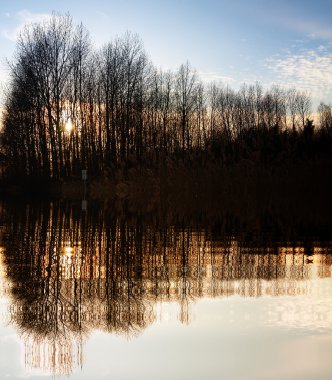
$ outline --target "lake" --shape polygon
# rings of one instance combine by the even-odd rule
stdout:
[[[224,216],[217,220],[188,220],[180,216],[169,218],[165,215],[153,214],[148,216],[115,212],[111,206],[97,206],[82,212],[79,204],[55,202],[13,204],[2,202],[0,208],[0,378],[59,379],[229,379],[233,380],[332,379],[332,249],[330,229],[295,221],[293,226],[259,221],[245,222]]]

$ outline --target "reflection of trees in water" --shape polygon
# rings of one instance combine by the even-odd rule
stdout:
[[[27,344],[26,361],[30,367],[41,367],[56,373],[70,373],[73,366],[82,364],[82,342],[90,330],[98,328],[113,333],[131,336],[137,335],[155,320],[154,306],[157,302],[177,301],[180,306],[179,320],[187,324],[190,319],[190,303],[201,297],[230,296],[234,294],[245,296],[304,294],[308,291],[306,280],[314,276],[330,276],[331,256],[325,254],[330,248],[305,247],[295,244],[277,244],[256,248],[229,238],[215,240],[211,232],[184,228],[158,228],[151,225],[146,226],[138,220],[134,223],[105,217],[100,210],[94,214],[76,214],[74,209],[63,207],[39,208],[27,207],[24,212],[14,213],[6,230],[5,253],[4,261],[12,284],[12,305],[10,309],[10,320],[18,326]]]
[[[28,368],[40,369],[46,372],[50,372],[54,375],[64,374],[62,375],[69,375],[76,366],[82,367],[83,361],[83,357],[82,348],[83,344],[81,335],[73,339],[69,332],[69,336],[62,336],[42,337],[34,333],[32,334],[22,335],[25,343],[25,363]]]

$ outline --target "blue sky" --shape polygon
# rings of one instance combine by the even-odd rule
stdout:
[[[20,28],[26,23],[45,19],[52,11],[61,12],[69,12],[77,22],[82,21],[90,32],[92,40],[97,47],[128,30],[136,33],[140,36],[151,59],[157,67],[175,69],[188,59],[204,81],[217,80],[236,88],[244,82],[249,83],[260,81],[265,87],[277,82],[284,86],[293,86],[310,92],[314,102],[314,108],[320,100],[332,104],[332,0],[277,0],[166,0],[162,1],[154,0],[95,0],[91,1],[77,0],[1,0],[0,5],[0,80],[6,84],[7,72],[5,60],[12,57],[15,47],[15,39]]]

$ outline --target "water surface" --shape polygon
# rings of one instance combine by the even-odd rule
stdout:
[[[330,379],[332,371],[332,249],[330,241],[320,236],[304,236],[296,232],[264,235],[262,230],[249,233],[244,227],[236,228],[227,219],[210,225],[181,222],[167,223],[155,217],[147,221],[140,217],[126,218],[111,213],[101,208],[82,213],[75,207],[53,203],[41,206],[23,205],[19,207],[2,204],[0,211],[0,275],[1,281],[0,378],[27,378],[35,379],[51,377],[77,379],[203,379]]]

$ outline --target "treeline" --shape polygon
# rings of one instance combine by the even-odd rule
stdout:
[[[131,167],[154,167],[169,160],[189,160],[197,156],[217,158],[225,164],[234,161],[239,153],[239,148],[253,143],[255,151],[266,148],[266,136],[288,136],[284,143],[294,145],[294,138],[311,138],[315,133],[313,123],[310,119],[311,103],[309,95],[295,89],[286,90],[276,85],[265,91],[260,84],[244,85],[237,91],[217,84],[203,85],[189,63],[184,64],[175,72],[158,70],[150,61],[138,37],[129,33],[121,38],[115,38],[97,52],[92,48],[88,33],[82,25],[74,25],[70,15],[53,15],[48,22],[26,26],[18,40],[15,60],[11,65],[11,82],[5,106],[1,146],[7,162],[7,175],[18,177],[38,177],[48,179],[61,179],[79,175],[82,169],[88,169],[89,173],[97,177],[106,172]],[[332,107],[321,103],[319,110],[319,122],[318,143],[330,147],[332,139]]]

